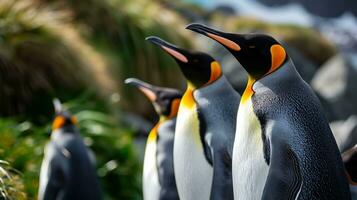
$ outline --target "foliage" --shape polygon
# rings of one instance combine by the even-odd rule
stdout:
[[[0,160],[0,199],[9,200],[19,200],[26,199],[27,195],[23,192],[23,184],[20,178],[19,173],[19,172],[15,170],[11,167],[9,163],[3,160]]]
[[[66,99],[84,88],[102,88],[97,91],[107,91],[109,87],[107,83],[112,78],[105,72],[105,61],[87,44],[83,40],[74,28],[68,22],[66,24],[67,16],[66,12],[57,12],[45,7],[41,7],[30,0],[20,0],[16,1],[0,1],[0,83],[1,87],[0,92],[0,116],[9,116],[21,113],[25,113],[34,120],[38,116],[49,116],[50,105],[43,104],[43,101],[48,102],[54,95]]]
[[[55,0],[40,0],[47,5],[50,4],[68,12],[72,14],[75,22],[81,27],[81,31],[91,44],[92,44],[111,60],[112,66],[112,71],[116,73],[116,77],[119,83],[121,99],[121,105],[125,108],[130,108],[130,110],[142,113],[147,113],[150,105],[147,103],[142,104],[142,96],[122,84],[125,78],[134,76],[155,84],[175,87],[179,84],[181,85],[183,79],[179,70],[173,60],[159,48],[145,41],[146,36],[156,35],[181,46],[190,46],[190,42],[188,36],[189,32],[184,29],[186,23],[180,16],[164,7],[155,1],[137,0],[89,0],[85,1],[79,0],[67,0],[63,1]]]

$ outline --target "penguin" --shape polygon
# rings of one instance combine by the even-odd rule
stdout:
[[[233,191],[231,170],[232,154],[235,129],[236,112],[238,108],[240,96],[232,87],[222,73],[219,63],[207,54],[199,52],[191,52],[173,45],[157,37],[148,37],[147,40],[159,46],[175,59],[179,66],[187,81],[187,87],[179,107],[176,126],[174,144],[174,168],[179,196],[181,200],[233,199]]]
[[[90,153],[81,138],[77,126],[77,118],[67,111],[63,109],[58,99],[55,99],[54,102],[56,114],[52,126],[51,139],[45,148],[45,153],[41,168],[38,200],[76,200],[80,199],[93,200],[98,200],[102,199],[102,193]]]
[[[342,153],[342,157],[344,164],[348,181],[349,181],[351,194],[352,196],[352,200],[357,200],[357,143],[355,146],[349,149]]]
[[[181,100],[182,94],[179,90],[168,88],[154,86],[134,78],[125,79],[125,83],[135,86],[145,94],[152,103],[156,111],[160,118],[159,121],[150,132],[147,141],[145,152],[143,171],[143,192],[144,200],[172,200],[179,199],[176,186],[173,163],[173,146],[177,112]]]
[[[296,70],[294,65],[281,44],[271,36],[263,34],[236,34],[219,31],[200,24],[191,24],[185,28],[204,35],[218,42],[230,51],[248,73],[248,82],[241,99],[237,117],[237,126],[233,152],[233,164],[232,168],[234,193],[235,199],[253,200],[258,199],[272,199],[276,200],[283,199],[350,199],[350,194],[341,156],[318,98],[307,83],[302,79]]]

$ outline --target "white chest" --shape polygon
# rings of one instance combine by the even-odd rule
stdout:
[[[149,138],[146,147],[144,160],[143,173],[143,190],[144,200],[155,200],[159,199],[160,187],[157,169],[156,160],[156,138],[151,140],[149,136]]]
[[[199,123],[197,114],[193,108],[180,107],[177,119],[174,144],[174,166],[177,189],[181,200],[205,200],[209,199],[213,174],[213,170],[207,161],[204,154],[203,146],[201,142],[199,130]]]
[[[251,100],[250,99],[240,105],[237,118],[237,126],[233,151],[233,162],[232,167],[234,194],[235,200],[260,200],[268,173],[268,165],[265,163],[263,149],[263,145],[260,122],[254,113]]]

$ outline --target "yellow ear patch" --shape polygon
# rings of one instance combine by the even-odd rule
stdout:
[[[52,130],[55,130],[60,128],[64,126],[66,119],[62,116],[57,116],[54,120],[52,124]]]
[[[183,96],[181,101],[182,105],[188,108],[192,108],[195,104],[194,96],[193,95],[194,87],[190,84],[189,83],[186,91]]]
[[[174,50],[164,46],[162,46],[162,48],[174,57],[182,62],[187,63],[188,61],[188,59],[186,58],[187,57],[177,51]]]
[[[216,61],[215,61],[211,63],[211,73],[210,80],[205,84],[207,85],[213,82],[219,78],[222,74],[221,68],[218,62]]]
[[[278,69],[285,60],[286,58],[286,54],[285,49],[280,45],[276,44],[272,46],[270,50],[271,54],[271,58],[272,64],[271,62],[271,67],[267,74],[268,74],[275,71],[277,69]]]
[[[236,51],[240,51],[241,49],[241,47],[236,43],[228,39],[214,34],[209,33],[205,33],[208,34],[206,35],[213,39],[225,46],[231,49]]]
[[[174,99],[171,104],[171,109],[170,113],[169,118],[171,118],[177,115],[179,106],[181,101],[181,99],[177,99],[179,98],[175,99]]]

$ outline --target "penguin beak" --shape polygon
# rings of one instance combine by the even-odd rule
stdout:
[[[134,78],[129,78],[125,80],[125,84],[132,85],[136,87],[142,92],[144,93],[144,95],[148,97],[151,102],[155,102],[155,101],[157,98],[156,91],[154,87],[154,86],[151,85],[138,79]]]
[[[176,46],[165,41],[157,37],[151,36],[149,37],[147,37],[146,40],[152,42],[152,43],[157,45],[163,49],[173,57],[179,61],[184,63],[188,63],[188,57],[189,53],[186,51],[177,47]]]
[[[231,50],[238,51],[242,50],[241,49],[241,46],[229,38],[229,36],[232,34],[222,32],[208,27],[204,25],[196,23],[192,23],[194,24],[190,24],[185,28],[187,29],[206,36],[210,38],[215,40],[224,46]]]

